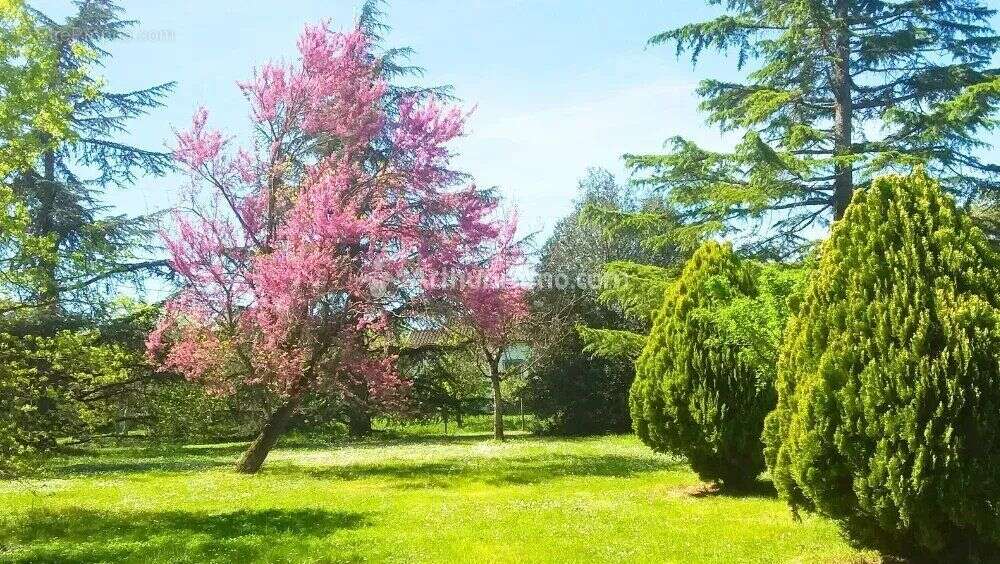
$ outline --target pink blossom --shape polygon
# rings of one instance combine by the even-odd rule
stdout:
[[[456,186],[460,175],[450,168],[448,144],[462,133],[464,114],[432,100],[405,99],[393,112],[369,42],[363,31],[335,32],[325,25],[308,26],[299,38],[299,61],[289,65],[266,65],[240,86],[248,101],[252,121],[268,135],[247,148],[228,150],[221,133],[206,131],[207,112],[199,110],[189,131],[177,134],[176,156],[195,180],[194,188],[163,238],[174,269],[185,284],[182,292],[170,302],[147,342],[147,353],[159,369],[177,372],[222,394],[244,385],[260,385],[289,398],[320,391],[348,395],[363,390],[377,405],[401,407],[407,388],[389,351],[402,317],[447,305],[493,339],[504,339],[521,315],[523,292],[508,280],[522,257],[513,239],[513,219],[500,218],[495,197],[472,186]],[[457,285],[427,283],[445,272],[483,279],[483,284]],[[319,138],[330,143],[322,155],[301,150]]]
[[[199,108],[193,118],[190,130],[176,133],[177,143],[174,155],[177,160],[191,169],[200,169],[207,163],[217,158],[224,143],[221,133],[217,131],[209,131],[205,128],[208,117],[208,111],[204,108]]]

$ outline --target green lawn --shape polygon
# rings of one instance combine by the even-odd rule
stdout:
[[[504,444],[469,435],[448,437],[412,436],[377,442],[331,446],[290,445],[273,452],[260,476],[240,476],[229,470],[242,445],[195,446],[167,449],[102,449],[56,460],[46,479],[30,483],[0,483],[0,560],[31,562],[158,561],[427,562],[859,562],[865,560],[842,541],[832,523],[814,517],[795,524],[784,505],[766,491],[750,497],[696,496],[698,480],[681,462],[652,453],[631,436],[568,440],[516,435]]]

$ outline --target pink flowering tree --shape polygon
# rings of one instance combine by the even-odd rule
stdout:
[[[461,341],[465,342],[480,371],[490,381],[493,403],[494,439],[504,440],[503,406],[501,386],[505,379],[520,376],[531,365],[525,364],[514,366],[506,360],[513,348],[526,343],[529,314],[525,287],[516,281],[516,270],[525,264],[522,245],[514,239],[517,226],[515,218],[511,217],[500,223],[501,227],[495,236],[485,236],[454,272],[452,283],[448,285],[444,297],[449,306],[444,312],[442,324]]]
[[[340,33],[323,25],[306,27],[298,42],[299,58],[294,64],[265,66],[240,87],[249,103],[255,139],[244,147],[209,127],[207,111],[198,111],[189,130],[177,133],[175,156],[193,180],[164,237],[173,267],[183,281],[183,288],[168,304],[146,347],[158,369],[177,372],[219,394],[232,393],[238,386],[264,386],[281,400],[237,465],[237,471],[256,473],[308,394],[331,393],[350,395],[362,390],[371,400],[392,407],[405,397],[406,385],[397,373],[394,352],[397,328],[458,292],[427,283],[440,278],[433,273],[468,269],[469,260],[506,238],[507,222],[495,218],[496,200],[474,187],[460,186],[462,176],[450,169],[448,143],[462,134],[463,114],[432,100],[390,96],[364,31]],[[507,307],[495,301],[485,309]]]

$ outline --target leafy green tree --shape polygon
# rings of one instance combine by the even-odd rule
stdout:
[[[779,494],[795,507],[818,512],[836,519],[853,540],[891,551],[950,562],[993,561],[1000,552],[1000,472],[1000,294],[1000,258],[982,233],[933,180],[920,171],[912,176],[884,176],[856,195],[845,216],[822,247],[819,260],[788,328],[778,367],[778,406],[766,421],[766,459]]]
[[[444,343],[414,351],[404,359],[405,372],[412,384],[410,398],[414,405],[414,414],[421,418],[439,417],[446,423],[453,419],[460,429],[463,425],[463,419],[482,398],[488,398],[490,394],[489,386],[480,371],[473,356],[468,353],[464,344],[456,342],[452,344]]]
[[[60,53],[54,48],[47,32],[32,19],[22,0],[4,0],[0,5],[0,180],[5,185],[11,173],[28,167],[46,150],[53,148],[58,142],[71,136],[68,118],[73,110],[70,101],[71,94],[78,91],[82,94],[80,73],[63,74],[59,68]],[[82,68],[87,62],[87,52],[78,50]]]
[[[764,468],[761,435],[765,417],[775,404],[774,363],[787,311],[786,302],[799,276],[797,271],[781,265],[764,265],[739,258],[730,247],[707,241],[694,254],[677,280],[670,285],[636,366],[636,377],[631,390],[630,403],[634,428],[641,439],[655,450],[684,455],[702,479],[719,482],[728,488],[741,489],[750,485]]]
[[[649,327],[649,319],[645,314],[630,315],[618,300],[601,300],[601,281],[606,263],[617,262],[619,272],[638,262],[650,263],[648,268],[658,273],[678,265],[682,253],[672,245],[651,251],[641,243],[638,230],[622,228],[608,233],[597,223],[581,221],[586,213],[601,213],[603,217],[635,212],[653,206],[652,202],[643,203],[626,191],[608,171],[592,168],[579,183],[579,199],[573,212],[557,223],[552,235],[542,248],[536,271],[536,289],[530,299],[536,335],[544,332],[545,349],[532,364],[527,382],[528,403],[547,431],[563,434],[586,434],[628,430],[630,426],[626,397],[634,375],[633,360]],[[599,342],[608,349],[596,357],[585,350],[586,344]],[[629,344],[617,347],[616,338],[625,339]],[[587,338],[577,332],[577,326],[581,327]],[[656,302],[663,298],[661,288]]]
[[[51,333],[74,326],[99,321],[121,282],[137,282],[153,269],[163,269],[166,263],[150,258],[146,244],[151,227],[150,218],[112,214],[101,198],[105,189],[130,186],[140,175],[160,175],[171,169],[171,157],[167,153],[137,148],[121,141],[131,121],[160,106],[174,85],[169,83],[131,92],[107,92],[102,79],[92,70],[107,63],[107,43],[126,39],[134,21],[123,19],[121,8],[109,0],[77,0],[75,13],[60,23],[33,9],[30,15],[56,53],[57,80],[73,76],[81,86],[67,93],[63,103],[69,105],[68,134],[60,142],[51,141],[38,159],[17,170],[12,184],[16,195],[29,212],[31,234],[49,239],[54,251],[25,266],[37,271],[37,281],[19,291],[39,306],[39,331]]]
[[[107,410],[100,409],[94,400],[110,385],[123,379],[140,354],[119,345],[102,342],[97,332],[61,331],[51,336],[27,335],[22,336],[0,332],[0,423],[0,476],[24,472],[24,462],[54,447],[57,439],[68,436],[82,436],[106,422]],[[52,381],[64,382],[57,389],[50,385]]]
[[[745,82],[703,80],[698,90],[708,122],[726,131],[745,132],[734,151],[709,151],[682,137],[673,138],[669,154],[629,155],[626,160],[648,185],[668,191],[695,234],[763,225],[769,234],[755,243],[787,252],[800,248],[811,227],[842,217],[855,189],[866,187],[877,174],[922,163],[942,182],[943,189],[964,201],[996,195],[998,166],[983,159],[984,132],[993,126],[1000,97],[1000,80],[992,62],[1000,43],[989,22],[995,11],[978,0],[817,0],[781,2],[770,0],[709,0],[724,7],[726,13],[708,21],[686,25],[652,37],[650,45],[672,44],[696,63],[707,49],[734,54],[739,69],[749,68]]]
[[[6,314],[21,309],[23,298],[32,291],[38,280],[38,272],[29,268],[31,264],[52,257],[52,241],[48,237],[31,233],[31,220],[28,207],[10,185],[15,173],[31,166],[44,152],[54,149],[60,143],[73,138],[70,120],[72,112],[71,98],[88,96],[83,73],[90,58],[85,48],[77,48],[76,54],[81,64],[75,72],[65,73],[59,69],[60,52],[56,49],[48,30],[35,21],[21,0],[8,0],[0,4],[0,313]]]
[[[121,19],[119,7],[105,0],[80,0],[73,15],[60,24],[18,2],[3,4],[0,80],[5,95],[0,100],[4,136],[20,135],[26,142],[4,144],[18,154],[4,163],[0,244],[0,353],[3,357],[2,379],[10,392],[0,407],[0,417],[18,429],[14,439],[18,450],[44,452],[60,437],[83,438],[110,431],[120,419],[133,417],[134,409],[124,409],[138,382],[151,376],[142,353],[144,308],[124,305],[116,296],[121,282],[138,282],[148,269],[163,266],[163,261],[149,260],[145,244],[149,220],[110,214],[100,195],[105,188],[128,185],[140,174],[161,174],[171,166],[168,154],[134,148],[116,140],[125,133],[130,120],[157,106],[170,85],[129,93],[108,93],[94,71],[109,56],[103,45],[124,37],[132,22]]]
[[[32,272],[18,267],[29,259],[51,256],[51,245],[48,239],[31,235],[28,211],[9,185],[11,174],[32,162],[58,142],[71,136],[69,95],[81,88],[78,75],[63,76],[58,70],[59,53],[53,47],[46,32],[32,20],[21,0],[0,1],[0,314],[4,327],[21,309],[21,297],[15,289],[29,287],[33,279]],[[42,440],[43,430],[34,426],[32,387],[37,378],[25,361],[31,354],[24,354],[25,342],[0,331],[0,479],[21,474]]]

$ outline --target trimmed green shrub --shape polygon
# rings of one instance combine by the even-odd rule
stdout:
[[[710,241],[699,248],[685,266],[681,275],[666,291],[664,300],[636,366],[636,378],[631,389],[630,405],[634,428],[641,439],[654,450],[684,455],[702,480],[721,481],[725,487],[741,489],[752,483],[764,468],[761,437],[764,418],[775,404],[773,381],[777,345],[785,319],[785,298],[794,285],[795,273],[775,266],[764,266],[738,258],[729,247]]]
[[[992,560],[1000,551],[1000,337],[997,308],[1000,261],[983,236],[922,171],[910,176],[892,176],[876,180],[870,188],[859,192],[822,247],[819,262],[786,333],[778,370],[778,406],[765,425],[766,458],[778,492],[794,506],[835,518],[855,542],[893,552],[950,561]]]

